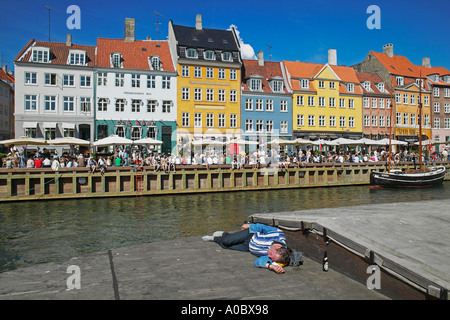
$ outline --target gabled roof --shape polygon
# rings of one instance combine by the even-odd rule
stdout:
[[[422,77],[427,76],[427,77],[433,75],[439,75],[439,80],[435,81],[429,78],[428,79],[429,82],[435,85],[443,85],[450,86],[450,83],[445,82],[440,78],[443,76],[450,76],[450,71],[443,67],[430,67],[430,68],[423,66],[417,66],[421,72],[422,76]]]
[[[49,64],[58,65],[67,65],[67,61],[71,50],[81,50],[86,51],[87,61],[87,66],[95,66],[95,46],[82,45],[72,44],[71,46],[67,46],[66,43],[43,41],[36,41],[35,42],[33,38],[24,48],[19,54],[14,61],[31,62],[32,52],[32,47],[44,47],[50,49],[50,60]]]
[[[264,65],[262,66],[259,65],[258,60],[243,60],[242,82],[242,86],[244,91],[250,91],[247,84],[248,77],[253,76],[261,76],[263,92],[272,93],[273,92],[269,84],[270,79],[283,80],[283,74],[281,69],[280,62],[264,61]],[[277,92],[280,93],[289,93],[283,81],[283,92]]]
[[[136,40],[132,42],[128,42],[123,39],[117,39],[97,38],[97,67],[111,68],[111,53],[120,53],[123,61],[123,69],[151,70],[148,59],[152,56],[159,56],[162,66],[163,71],[175,71],[169,48],[168,41],[146,40]]]
[[[417,78],[420,76],[418,68],[409,60],[405,56],[393,55],[393,57],[389,57],[387,54],[378,52],[370,51],[380,62],[387,70],[389,73],[401,76]]]
[[[15,77],[13,75],[6,73],[5,72],[1,67],[0,69],[0,80],[4,80],[5,82],[9,82],[14,83],[15,81]]]

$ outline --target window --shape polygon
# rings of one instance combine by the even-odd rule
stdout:
[[[364,127],[369,127],[370,125],[370,119],[369,115],[364,115]]]
[[[249,87],[251,91],[261,91],[262,89],[261,83],[261,79],[255,79],[253,78],[249,80]]]
[[[305,126],[304,125],[304,115],[300,114],[298,114],[297,117],[297,127]]]
[[[230,69],[230,80],[237,80],[237,70],[233,69]]]
[[[202,89],[200,88],[194,88],[194,101],[202,101]]]
[[[372,127],[376,127],[378,126],[377,122],[378,118],[376,115],[372,115],[371,120],[371,125]]]
[[[248,132],[253,132],[253,119],[246,119],[245,122],[245,131]]]
[[[280,112],[288,112],[288,102],[285,100],[281,100],[280,103]]]
[[[140,112],[141,100],[137,99],[132,99],[131,112]]]
[[[434,87],[433,89],[433,93],[434,97],[439,97],[440,93],[439,87]]]
[[[90,87],[91,85],[91,76],[81,75],[80,78],[80,87]]]
[[[313,127],[311,126],[315,126],[315,116],[313,115],[308,115],[308,126]]]
[[[98,75],[97,82],[98,86],[106,86],[107,84],[107,73],[105,72],[99,72]]]
[[[148,113],[152,113],[156,112],[156,108],[157,102],[156,100],[147,100],[147,111]]]
[[[323,115],[319,115],[319,125],[320,127],[324,127],[325,125],[325,116]]]
[[[45,96],[44,99],[44,105],[45,111],[56,111],[56,96]]]
[[[336,127],[336,117],[334,116],[330,116],[329,119],[329,126],[332,127]]]
[[[223,52],[222,55],[222,60],[225,61],[231,61],[229,62],[233,61],[232,58],[232,54],[229,52]]]
[[[80,100],[80,106],[81,112],[83,112],[87,113],[91,111],[91,98],[89,97],[81,97]]]
[[[273,120],[266,120],[266,132],[268,133],[272,133],[273,131]]]
[[[225,90],[223,89],[219,89],[218,92],[218,101],[221,102],[225,102]]]
[[[406,105],[408,104],[409,99],[408,98],[408,94],[403,94],[403,104]]]
[[[450,88],[444,88],[444,97],[446,98],[450,98]]]
[[[55,86],[57,83],[57,76],[56,74],[52,74],[46,73],[45,76],[45,85],[50,85]]]
[[[99,98],[98,103],[98,111],[107,111],[107,105],[108,103],[106,98]]]
[[[45,128],[45,130],[44,135],[46,140],[52,140],[56,138],[56,128]]]
[[[450,103],[445,103],[444,106],[444,113],[450,113]]]
[[[423,100],[424,106],[428,106],[430,105],[429,102],[430,104],[430,99],[429,99],[430,97],[426,95],[427,96],[423,96],[424,102]]]
[[[223,68],[219,68],[218,71],[218,79],[223,80],[225,80],[225,69]]]
[[[355,118],[353,117],[349,117],[349,128],[354,128],[355,126]]]
[[[181,76],[184,77],[189,77],[189,66],[183,65],[182,68]]]
[[[302,79],[300,80],[301,88],[304,89],[309,89],[309,80],[307,79]]]
[[[206,126],[209,127],[213,127],[214,125],[214,114],[212,113],[207,113],[206,116]]]
[[[150,59],[149,57],[150,61],[151,69],[154,70],[158,70],[158,71],[162,69],[162,65],[159,56],[152,56]]]
[[[263,132],[264,130],[264,120],[257,119],[256,122],[256,132]]]
[[[450,118],[445,118],[444,121],[444,128],[446,129],[450,129]]]
[[[263,99],[256,99],[255,108],[256,111],[263,111],[264,109],[264,104]]]
[[[321,80],[319,82],[319,88],[325,88],[325,82]]]
[[[379,117],[379,126],[381,127],[385,127],[385,116],[381,115]]]
[[[37,133],[36,128],[25,128],[25,136],[28,137],[35,138],[37,137]]]
[[[303,106],[304,104],[304,96],[298,95],[297,98],[297,106]]]
[[[74,133],[75,130],[71,128],[64,128],[64,134],[63,132],[64,137],[73,137],[75,136]]]
[[[416,96],[412,94],[410,96],[410,105],[416,105]]]
[[[344,98],[340,98],[339,101],[339,107],[341,108],[345,108],[345,99]]]
[[[86,53],[82,51],[78,52],[71,52],[69,56],[69,59],[68,64],[73,65],[80,65],[82,66],[86,64]]]
[[[440,111],[440,103],[436,102],[434,104],[434,113],[439,113]]]
[[[424,126],[429,126],[430,124],[430,119],[429,114],[425,114],[424,117]]]
[[[354,99],[349,99],[348,101],[349,109],[354,109]]]
[[[370,106],[370,99],[368,97],[364,97],[363,100],[363,107],[365,108],[369,108]]]
[[[121,137],[125,137],[125,127],[122,125],[118,126],[116,126],[115,133],[117,136]]]
[[[120,53],[113,53],[111,56],[111,67],[114,68],[122,68],[122,57]]]
[[[404,84],[404,78],[402,77],[396,77],[397,86],[403,86]]]
[[[136,74],[132,74],[131,79],[131,87],[135,88],[139,88],[140,86],[140,75]]]
[[[126,101],[125,103],[125,99],[117,99],[115,105],[115,111],[118,112],[124,112]]]
[[[347,86],[347,91],[350,92],[354,92],[354,84],[352,83],[348,83]]]
[[[200,113],[195,113],[194,116],[194,127],[202,127],[202,114]]]
[[[379,98],[379,107],[380,109],[384,109],[385,107],[385,99],[383,98]]]
[[[331,89],[335,89],[335,82],[331,82],[333,81],[329,82],[329,88]]]
[[[162,89],[170,89],[170,80],[171,78],[167,76],[163,76],[162,79]]]
[[[219,113],[218,116],[218,127],[225,127],[225,114],[221,113]]]
[[[335,107],[335,99],[337,98],[331,98],[333,97],[329,98],[329,107]]]
[[[283,90],[283,82],[278,80],[273,80],[272,82],[271,80],[272,90],[275,92],[282,92]]]
[[[190,123],[189,114],[188,112],[183,112],[182,115],[182,126],[185,127],[189,127],[189,121]]]
[[[63,97],[63,110],[66,111],[70,112],[74,111],[74,97]]]
[[[319,97],[319,107],[325,107],[325,97]]]
[[[212,50],[206,50],[204,53],[204,58],[207,60],[215,60],[215,52]]]
[[[156,76],[151,75],[147,75],[147,88],[155,88],[156,86]]]
[[[123,87],[124,85],[124,79],[125,74],[117,73],[115,75],[115,86],[118,87]]]
[[[245,101],[245,110],[248,111],[252,111],[253,109],[253,99],[247,98]]]
[[[170,113],[171,111],[172,101],[163,101],[162,106],[162,113]]]
[[[32,62],[39,62],[46,63],[50,62],[49,56],[50,56],[48,48],[34,48],[32,52]]]
[[[157,134],[157,127],[153,126],[148,126],[147,129],[146,137],[149,138],[155,139]]]
[[[198,53],[196,49],[192,48],[188,48],[186,51],[186,57],[189,58],[196,58],[198,57]]]
[[[237,128],[237,114],[230,114],[230,127],[233,128]]]
[[[206,70],[206,78],[211,79],[213,79],[214,76],[213,69],[212,67],[207,67]]]
[[[371,107],[373,108],[377,108],[377,98],[372,98],[371,101]]]
[[[131,139],[133,140],[137,140],[141,138],[142,131],[142,127],[140,126],[133,126],[131,130]]]
[[[188,87],[183,87],[182,90],[182,100],[189,100],[190,98],[190,88]]]
[[[385,87],[384,83],[378,83],[377,86],[379,91],[381,92],[385,92]]]
[[[308,106],[314,106],[315,104],[315,97],[313,96],[308,96]]]
[[[267,99],[266,102],[266,111],[270,111],[269,112],[273,111],[273,100],[271,99]]]
[[[340,128],[341,127],[345,127],[346,125],[346,121],[345,116],[340,116],[339,121]]]
[[[400,126],[401,122],[401,114],[402,113],[398,112],[396,114],[396,124],[399,124]]]
[[[206,89],[206,100],[209,101],[214,101],[214,89]]]
[[[435,129],[439,129],[440,127],[440,118],[435,117],[434,120],[434,127]]]
[[[234,103],[237,102],[237,91],[235,90],[230,90],[230,102]]]
[[[396,93],[395,97],[396,101],[396,103],[401,103],[401,94],[400,93]]]
[[[416,124],[416,115],[415,113],[411,113],[410,120],[410,125],[415,126]]]
[[[280,122],[280,133],[288,133],[288,121],[283,120],[281,121]]]
[[[35,95],[25,95],[25,111],[36,111],[37,107],[37,96]]]
[[[25,84],[37,84],[37,73],[33,72],[25,72]]]
[[[194,69],[194,77],[196,78],[200,78],[202,77],[201,72],[201,67],[197,66],[195,66]]]

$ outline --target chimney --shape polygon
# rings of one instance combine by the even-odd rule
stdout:
[[[429,57],[426,57],[422,58],[422,66],[426,67],[427,68],[431,68],[430,58]]]
[[[135,38],[135,20],[131,18],[126,18],[125,21],[125,38],[124,38],[126,42],[134,42]]]
[[[383,53],[387,55],[387,56],[392,58],[394,54],[393,49],[393,44],[387,44],[383,46]]]
[[[201,14],[197,14],[196,17],[196,29],[198,30],[202,30],[202,19]]]
[[[337,53],[336,49],[329,49],[328,52],[328,64],[331,65],[337,65]]]
[[[260,66],[264,66],[264,55],[263,51],[259,51],[257,54],[258,64]]]
[[[67,46],[69,47],[72,46],[72,36],[71,34],[67,34],[66,45]]]

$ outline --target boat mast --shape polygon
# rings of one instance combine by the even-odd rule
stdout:
[[[394,96],[394,85],[392,77],[391,80],[391,96],[390,109],[391,107],[390,114],[389,133],[389,142],[388,161],[388,172],[390,172],[391,166],[391,159],[392,141],[391,143],[392,137],[392,125],[394,120],[393,116]]]
[[[421,72],[420,70],[419,91],[419,106],[418,104],[419,110],[419,170],[422,171],[422,81]]]

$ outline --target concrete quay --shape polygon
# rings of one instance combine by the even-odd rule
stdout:
[[[379,291],[393,298],[399,293],[412,298],[439,299],[448,300],[448,291],[450,287],[450,235],[448,231],[450,227],[450,199],[442,200],[419,201],[357,206],[265,214],[258,214],[251,217],[252,221],[277,226],[285,230],[295,247],[300,247],[307,255],[319,261],[323,256],[324,237],[331,240],[328,246],[328,253],[330,268],[339,271],[360,282],[367,282],[366,266],[378,266],[381,271],[381,287],[391,292]],[[406,287],[413,289],[419,295],[406,293]],[[367,262],[364,266],[357,267],[352,264]],[[311,246],[311,238],[318,240]],[[398,281],[402,285],[394,285],[393,281]],[[306,229],[307,235],[303,235]]]
[[[254,258],[251,254],[223,249],[214,243],[202,241],[201,237],[190,237],[175,240],[131,246],[69,259],[65,261],[45,263],[0,274],[0,300],[177,300],[180,307],[187,307],[189,303],[182,300],[196,301],[217,300],[275,300],[279,301],[292,300],[383,300],[388,299],[376,290],[370,290],[365,286],[334,270],[323,272],[321,264],[306,258],[302,267],[287,267],[286,273],[280,275],[270,271],[254,267],[253,262]],[[66,273],[71,265],[79,266],[80,282],[80,289],[68,289],[67,282],[76,273]],[[181,310],[171,310],[177,314]]]

